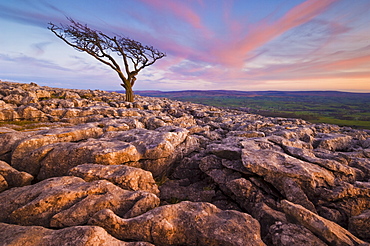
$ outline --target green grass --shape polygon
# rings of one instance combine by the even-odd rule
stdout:
[[[337,119],[329,117],[319,117],[319,119],[317,120],[312,120],[313,123],[319,123],[323,122],[325,123],[338,125],[343,126],[348,126],[353,128],[357,128],[370,129],[370,121],[352,120],[347,120]]]
[[[190,92],[169,92],[153,95],[167,98],[220,107],[237,108],[253,113],[259,114],[265,116],[295,118],[300,118],[315,123],[324,123],[335,124],[341,126],[348,126],[356,128],[370,129],[370,93],[364,93],[321,92],[253,92],[253,94],[244,94],[231,92],[227,94],[215,91],[212,96],[209,92],[192,91]]]
[[[32,121],[22,120],[24,121],[6,121],[0,122],[0,127],[6,127],[19,131],[25,131],[35,129],[42,127],[46,127],[50,126],[48,124],[44,122]]]

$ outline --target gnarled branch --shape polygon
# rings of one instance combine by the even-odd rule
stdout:
[[[136,77],[142,69],[153,64],[158,60],[166,56],[166,54],[150,46],[146,46],[135,40],[126,37],[118,36],[111,37],[100,31],[94,30],[85,25],[68,18],[71,24],[58,26],[50,22],[48,29],[52,31],[56,36],[75,49],[82,52],[85,52],[92,56],[99,61],[110,67],[117,72],[123,83],[121,84],[126,90],[126,100],[128,96],[127,92],[132,93],[132,87],[136,81]],[[110,53],[115,53],[123,58],[124,71],[122,71],[120,65]],[[133,99],[133,95],[129,97]]]

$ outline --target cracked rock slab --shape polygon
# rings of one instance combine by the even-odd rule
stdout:
[[[299,205],[290,202],[284,199],[281,203],[282,208],[287,216],[293,223],[301,225],[308,229],[322,240],[330,245],[336,245],[341,246],[370,245],[356,237],[348,231],[334,222],[327,220],[316,214],[310,211]]]
[[[107,180],[122,188],[123,189],[135,191],[140,190],[147,191],[158,195],[159,191],[151,172],[146,171],[142,169],[128,166],[124,165],[110,165],[88,164],[84,164],[73,168],[69,170],[68,175],[79,177],[83,178],[85,181],[90,182],[96,180]]]
[[[135,192],[124,190],[105,180],[101,180],[90,182],[85,182],[82,178],[67,176],[62,177],[51,178],[30,186],[18,187],[0,193],[0,222],[22,225],[35,225],[60,228],[69,226],[84,225],[93,214],[103,209],[107,208],[111,209],[121,216],[127,218],[139,215],[159,205],[159,198],[151,193],[140,191]]]
[[[201,202],[189,202],[185,201],[177,204],[162,206],[152,210],[140,216],[129,219],[122,219],[109,209],[103,210],[93,216],[89,223],[90,224],[102,226],[105,229],[112,235],[122,240],[128,240],[147,241],[159,246],[162,245],[239,245],[265,245],[260,237],[260,227],[257,221],[247,214],[231,210],[221,210],[212,204]]]

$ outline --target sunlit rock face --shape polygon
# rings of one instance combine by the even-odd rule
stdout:
[[[5,245],[23,244],[32,245],[169,245],[369,245],[370,201],[370,131],[346,128],[325,124],[312,124],[303,120],[266,117],[239,111],[170,100],[137,96],[134,103],[125,102],[123,94],[94,90],[72,90],[46,87],[30,84],[0,82],[0,241]]]

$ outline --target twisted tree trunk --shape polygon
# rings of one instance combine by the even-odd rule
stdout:
[[[134,94],[131,86],[125,89],[126,101],[129,102],[134,102]]]

